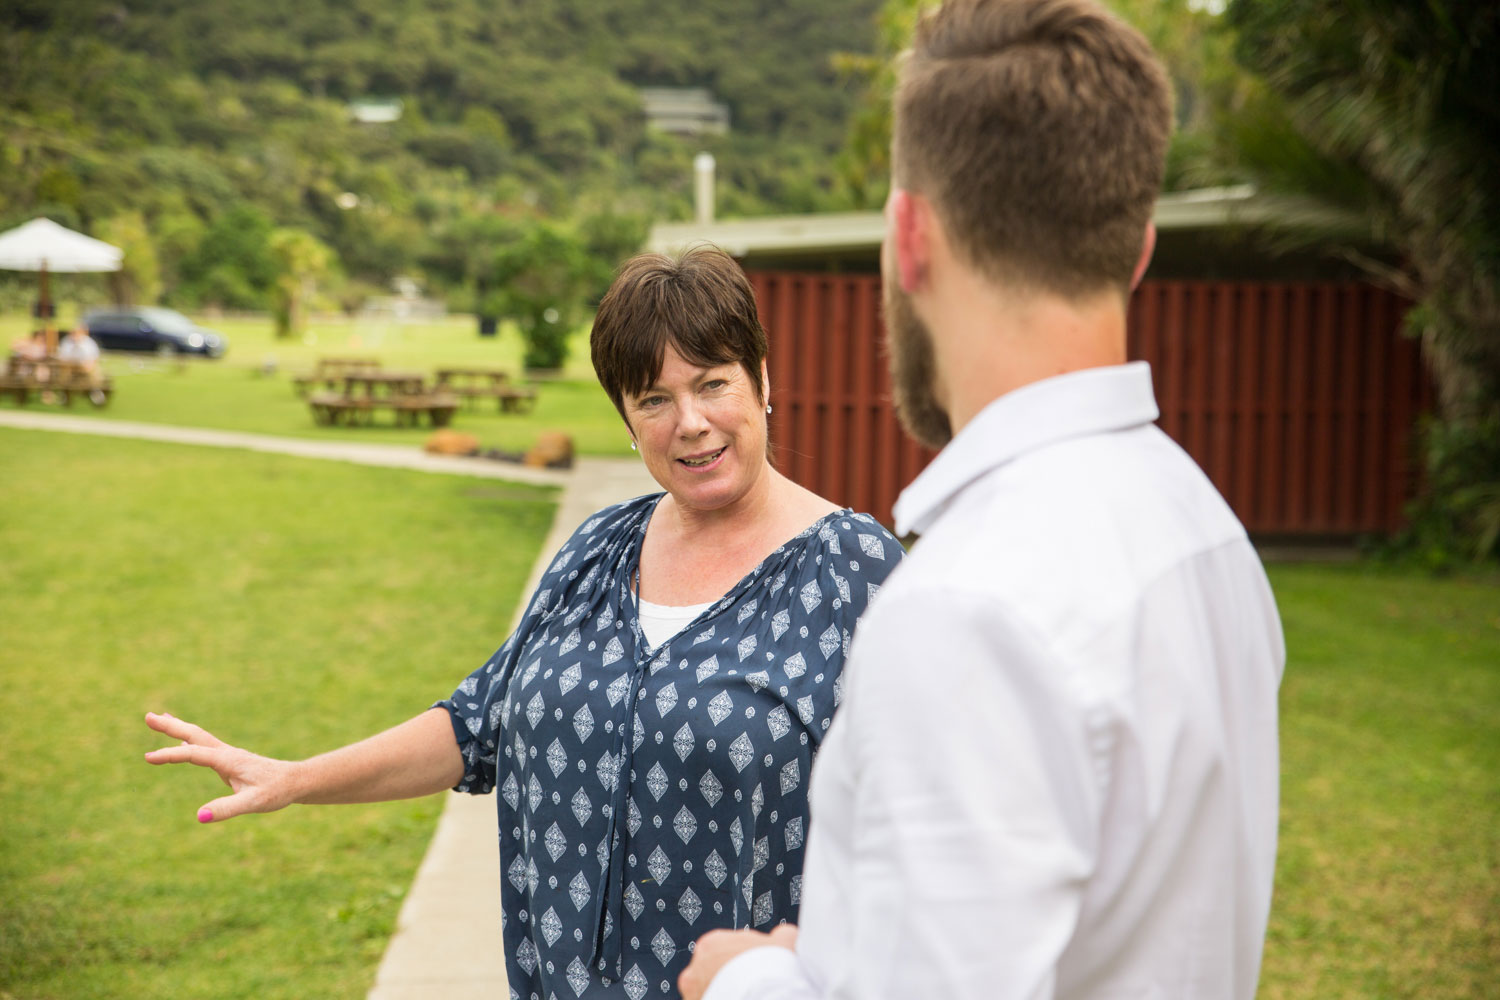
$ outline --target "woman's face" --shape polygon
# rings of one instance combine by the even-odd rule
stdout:
[[[625,415],[648,471],[685,509],[718,510],[744,497],[767,469],[765,400],[758,395],[747,371],[737,361],[705,368],[685,361],[669,343],[665,349],[662,370],[655,383],[642,393],[625,399]]]

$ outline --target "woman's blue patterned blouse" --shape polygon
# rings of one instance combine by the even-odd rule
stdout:
[[[897,541],[868,515],[835,511],[775,551],[701,616],[658,650],[646,649],[632,588],[642,537],[660,493],[606,508],[579,528],[550,564],[520,625],[502,648],[446,701],[467,767],[457,791],[484,793],[498,786],[504,939],[511,996],[518,999],[671,996],[697,936],[716,927],[765,927],[797,918],[807,827],[807,783],[812,761],[842,694],[840,673],[856,622],[904,552]]]

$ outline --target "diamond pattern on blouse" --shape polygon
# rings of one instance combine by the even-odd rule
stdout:
[[[654,800],[659,801],[666,792],[670,785],[665,771],[659,762],[653,764],[647,775],[647,788]]]
[[[684,844],[691,840],[698,830],[698,824],[696,819],[686,806],[682,806],[673,820],[673,829]]]
[[[819,637],[819,649],[826,661],[842,648],[842,643],[839,631],[836,625],[830,625]]]
[[[661,846],[657,846],[647,861],[647,869],[654,880],[659,884],[665,881],[671,870],[671,864]]]
[[[627,674],[622,674],[610,683],[606,692],[610,707],[615,707],[627,694],[631,677]]]
[[[567,968],[566,977],[569,984],[573,989],[576,997],[580,997],[590,984],[590,977],[579,958],[575,957]]]
[[[755,757],[754,747],[746,732],[742,732],[730,745],[729,752],[730,759],[737,772],[743,772]]]
[[[554,777],[558,777],[568,766],[569,758],[567,751],[563,747],[560,739],[555,738],[547,749],[547,763],[552,772]]]
[[[804,585],[800,592],[800,599],[805,612],[809,614],[817,608],[822,602],[822,592],[815,578]]]
[[[685,763],[694,750],[695,744],[693,733],[689,725],[686,723],[676,732],[673,738],[673,749],[681,761]]]
[[[580,743],[586,743],[594,729],[594,718],[589,705],[585,703],[573,715],[573,727]]]
[[[803,818],[799,816],[788,821],[784,829],[785,844],[788,852],[800,849],[803,845],[804,840],[803,827]]]
[[[664,927],[651,939],[651,950],[661,964],[665,966],[676,952],[676,943],[667,933]]]
[[[679,898],[677,909],[679,914],[689,926],[693,925],[701,914],[703,909],[701,899],[692,889],[688,887]]]
[[[716,848],[711,851],[704,863],[703,869],[705,874],[710,880],[714,888],[721,886],[727,875],[728,869]]]
[[[540,924],[541,930],[548,946],[553,946],[563,933],[563,923],[553,907],[549,907],[543,915]]]
[[[574,905],[575,909],[581,911],[588,902],[592,894],[591,888],[588,881],[580,871],[569,884],[569,896]]]
[[[699,782],[699,791],[710,807],[716,806],[722,795],[723,785],[712,771],[706,771]]]
[[[568,849],[568,839],[555,821],[547,830],[544,839],[546,848],[554,863]]]
[[[655,703],[659,717],[665,717],[677,706],[678,694],[674,683],[669,683],[656,694]]]
[[[649,984],[645,976],[641,971],[638,964],[633,964],[622,982],[623,987],[631,1000],[642,1000],[649,988]]]
[[[626,888],[624,900],[626,908],[633,919],[639,919],[645,908],[644,898],[636,885],[632,882]]]
[[[807,774],[837,701],[841,662],[864,603],[853,595],[873,595],[899,559],[899,546],[869,518],[832,516],[781,548],[703,614],[701,621],[653,651],[643,647],[630,583],[645,526],[658,498],[646,497],[605,510],[572,537],[553,561],[516,633],[442,705],[453,715],[466,770],[459,791],[498,791],[503,930],[511,990],[516,1000],[599,997],[669,997],[697,936],[715,927],[768,925],[797,917],[806,822]],[[859,541],[854,524],[874,542]]]

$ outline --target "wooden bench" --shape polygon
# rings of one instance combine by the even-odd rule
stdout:
[[[512,384],[508,372],[500,369],[478,368],[445,368],[436,370],[436,389],[448,392],[463,399],[471,406],[481,399],[492,398],[497,400],[500,413],[527,413],[534,407],[538,392],[534,386]]]
[[[381,367],[380,360],[372,357],[326,357],[318,359],[313,371],[293,376],[291,380],[294,390],[299,396],[306,397],[314,387],[321,387],[328,390],[338,389],[346,375],[379,371]]]
[[[327,426],[371,425],[377,411],[390,411],[397,426],[418,426],[424,416],[433,427],[447,426],[458,406],[458,398],[450,393],[426,390],[421,374],[378,371],[363,371],[342,376],[343,392],[318,391],[307,398],[315,422]]]
[[[432,427],[444,427],[449,424],[458,407],[458,398],[444,394],[427,394],[375,399],[360,397],[350,397],[339,393],[322,391],[311,394],[307,399],[315,422],[324,426],[372,426],[375,412],[390,410],[396,426],[419,426],[424,416]]]
[[[0,396],[11,396],[18,407],[27,405],[34,394],[42,403],[58,402],[71,407],[74,396],[81,396],[97,408],[107,405],[113,393],[112,378],[96,369],[91,371],[82,364],[50,358],[39,361],[12,354],[9,359],[5,373],[0,376]]]

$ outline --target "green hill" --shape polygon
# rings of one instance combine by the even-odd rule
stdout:
[[[721,214],[808,210],[841,204],[832,164],[856,96],[831,67],[833,53],[872,51],[877,0],[428,0],[214,0],[14,0],[0,7],[0,220],[7,226],[39,214],[128,246],[136,297],[237,306],[265,305],[276,274],[265,241],[277,226],[304,230],[332,248],[348,296],[359,296],[401,273],[423,274],[439,287],[471,285],[481,268],[466,260],[478,231],[504,234],[542,218],[556,223],[602,261],[631,244],[651,219],[682,217],[689,211],[692,154],[706,148],[719,158]],[[648,130],[639,93],[644,86],[703,86],[730,109],[729,135],[687,139]],[[379,125],[354,121],[350,102],[368,98],[401,102],[400,119]]]

